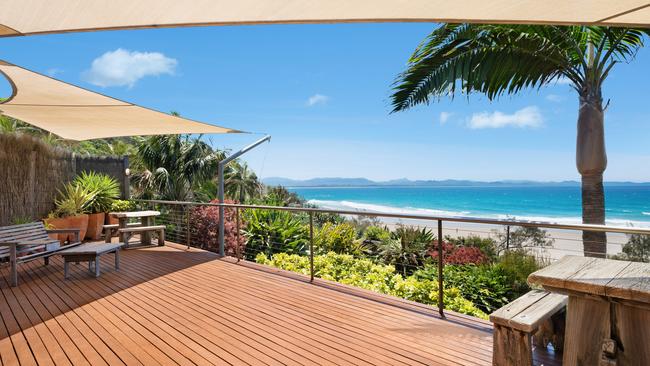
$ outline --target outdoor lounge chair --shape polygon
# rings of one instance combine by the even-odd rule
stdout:
[[[17,272],[17,265],[23,263],[40,258],[44,258],[45,265],[49,264],[49,257],[61,250],[67,248],[80,244],[79,233],[80,229],[64,229],[46,230],[42,222],[34,222],[32,223],[0,227],[0,261],[4,261],[8,260],[10,264],[10,282],[11,286],[17,286],[18,279]],[[49,233],[73,233],[75,238],[62,248],[58,239],[53,239],[48,236]]]

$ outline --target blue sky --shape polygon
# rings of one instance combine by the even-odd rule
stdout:
[[[559,84],[490,102],[480,95],[446,100],[399,114],[389,114],[390,84],[420,40],[433,28],[433,24],[344,24],[338,25],[292,25],[180,28],[69,34],[0,39],[1,59],[119,98],[163,111],[177,110],[186,117],[261,134],[272,134],[272,142],[251,153],[245,158],[261,177],[279,176],[300,179],[316,177],[365,177],[378,180],[399,178],[500,180],[506,179],[559,180],[579,178],[574,161],[577,97],[567,85]],[[650,48],[641,51],[634,63],[619,65],[605,84],[604,96],[612,99],[606,117],[606,134],[609,164],[605,180],[650,181],[650,107],[645,86],[650,83]],[[256,135],[216,136],[210,138],[215,146],[236,149],[260,137]],[[115,65],[122,67],[120,75],[111,74]],[[5,82],[0,88],[4,95],[10,94]]]

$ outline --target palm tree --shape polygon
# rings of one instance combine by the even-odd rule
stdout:
[[[229,171],[224,174],[225,178],[225,192],[230,198],[235,199],[242,203],[252,198],[259,197],[262,187],[255,173],[250,169],[246,163],[234,162]]]
[[[181,201],[193,199],[195,189],[202,183],[215,176],[217,163],[224,158],[223,152],[214,150],[206,143],[197,138],[192,138],[188,136],[174,135],[149,136],[139,144],[134,165],[138,171],[134,176],[134,181],[138,195],[142,197]]]
[[[622,28],[570,26],[443,24],[429,35],[412,54],[405,71],[398,76],[393,87],[392,103],[393,113],[446,96],[453,96],[458,91],[468,95],[473,92],[484,93],[491,101],[504,94],[514,94],[525,88],[538,88],[562,80],[568,81],[579,96],[579,112],[577,126],[576,165],[582,177],[582,215],[584,224],[605,224],[605,208],[603,184],[603,174],[607,164],[604,139],[604,111],[602,93],[602,85],[616,64],[622,62],[630,62],[642,46],[647,30]],[[601,256],[606,255],[606,234],[585,231],[583,235],[584,255]]]

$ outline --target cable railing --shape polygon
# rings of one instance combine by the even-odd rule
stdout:
[[[406,227],[427,239],[427,243],[415,243],[404,237],[385,241],[360,238],[358,231],[354,246],[343,247],[330,251],[360,260],[367,260],[378,265],[391,265],[401,277],[399,287],[412,278],[435,278],[436,291],[430,291],[437,296],[423,300],[436,305],[441,316],[445,314],[445,271],[453,277],[458,269],[449,260],[448,245],[458,239],[474,237],[491,240],[497,244],[497,258],[520,250],[534,258],[538,266],[544,266],[566,255],[605,256],[605,253],[585,251],[579,231],[607,232],[607,254],[611,256],[620,255],[627,244],[630,235],[650,236],[650,228],[603,225],[593,225],[469,217],[456,217],[300,207],[291,207],[150,200],[135,200],[142,209],[156,209],[162,213],[156,220],[167,227],[166,237],[169,241],[212,251],[241,260],[274,265],[282,261],[287,268],[308,276],[311,282],[316,278],[334,278],[323,267],[322,261],[327,259],[331,248],[321,242],[325,224],[334,217],[341,222],[352,222],[348,218],[357,218],[355,225],[377,226],[382,224],[393,236],[399,227]],[[504,298],[484,296],[468,299],[475,305],[488,312],[494,309],[488,304],[501,304]],[[522,241],[516,236],[520,228],[537,229],[537,241]],[[223,248],[219,244],[218,208],[223,208],[225,220],[225,239]],[[403,249],[416,244],[426,249],[417,255]],[[642,253],[641,258],[649,258],[650,254]],[[468,257],[471,263],[471,254],[479,251],[469,251]],[[472,226],[458,227],[459,223]],[[331,224],[330,229],[339,227]],[[472,289],[464,289],[468,294]],[[384,290],[371,288],[380,292]],[[462,243],[455,246],[463,247]]]

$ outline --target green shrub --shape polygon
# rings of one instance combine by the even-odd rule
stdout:
[[[627,244],[623,244],[622,253],[611,257],[614,259],[643,262],[650,262],[650,235],[633,234],[629,236]]]
[[[363,240],[378,241],[382,241],[390,239],[390,232],[387,227],[374,226],[370,226],[365,229],[363,236]]]
[[[415,227],[399,225],[396,230],[391,233],[389,239],[381,241],[377,246],[377,251],[376,255],[386,264],[393,264],[401,274],[405,276],[410,274],[414,271],[423,266],[429,257],[427,253],[431,246],[433,239],[433,235],[430,229],[424,228],[420,229]]]
[[[361,246],[356,241],[356,231],[354,227],[348,223],[334,224],[327,222],[314,234],[314,247],[316,253],[324,253],[333,252],[341,254],[353,254],[357,255],[361,254]]]
[[[399,297],[409,300],[431,305],[437,305],[438,299],[438,284],[436,280],[428,279],[419,279],[413,276],[405,277],[395,272],[395,266],[374,263],[371,259],[360,259],[349,255],[330,253],[314,256],[314,273],[316,277],[370,290],[380,293]],[[276,254],[270,257],[261,253],[255,259],[259,263],[303,274],[308,275],[310,266],[309,257],[282,253]],[[447,309],[482,318],[487,318],[486,314],[475,306],[469,301],[463,298],[459,290],[455,288],[445,289],[443,301]]]
[[[93,198],[88,205],[88,209],[91,213],[108,212],[111,208],[113,201],[119,197],[120,191],[118,182],[113,178],[105,174],[96,173],[92,171],[87,172],[83,172],[75,178],[73,184],[82,187],[87,190],[94,193]]]
[[[289,212],[272,210],[264,210],[252,209],[244,211],[244,220],[246,223],[246,227],[243,232],[247,239],[246,246],[246,259],[254,259],[257,253],[263,253],[270,255],[277,253],[282,253],[301,254],[305,253],[309,242],[309,234],[308,229],[301,220]]]
[[[498,264],[504,272],[507,282],[511,287],[508,298],[514,299],[526,293],[530,288],[527,283],[528,276],[533,272],[541,268],[542,266],[534,256],[529,254],[524,250],[514,250],[504,253],[499,259]]]
[[[135,202],[127,200],[121,200],[117,199],[112,202],[110,209],[110,212],[126,212],[135,210],[136,206]]]
[[[476,265],[468,264],[466,265],[446,265],[443,270],[444,282],[445,288],[453,288],[457,289],[462,297],[470,301],[476,306],[484,312],[489,313],[505,305],[511,300],[508,296],[511,288],[508,283],[508,279],[504,270],[498,265]],[[414,273],[413,276],[419,280],[437,280],[437,266],[426,266],[425,268]]]

